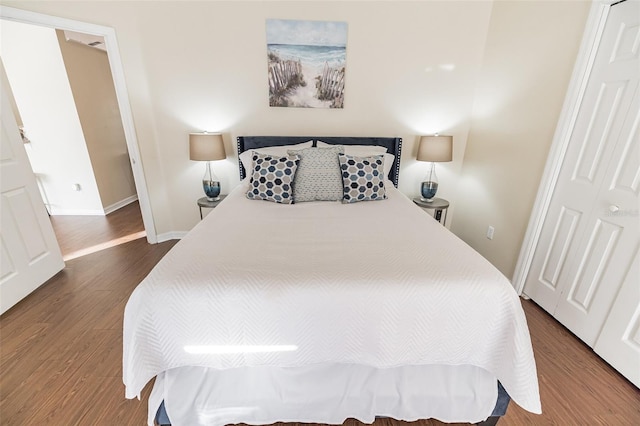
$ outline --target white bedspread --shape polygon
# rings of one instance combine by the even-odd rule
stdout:
[[[520,302],[510,283],[491,264],[394,189],[388,190],[389,200],[344,205],[338,202],[317,202],[286,205],[245,199],[242,186],[235,190],[167,254],[132,294],[125,309],[123,371],[127,399],[137,396],[148,381],[161,372],[182,366],[199,366],[223,369],[252,366],[301,366],[325,363],[357,364],[380,368],[423,364],[471,365],[483,368],[499,379],[513,400],[529,412],[541,412],[536,369],[526,321]]]
[[[416,365],[379,369],[363,365],[347,364],[315,364],[297,367],[258,366],[220,370],[201,367],[183,367],[169,370],[158,375],[149,399],[148,426],[154,426],[155,416],[162,401],[172,426],[223,426],[231,424],[269,425],[279,422],[342,424],[349,418],[370,424],[379,416],[406,421],[434,419],[447,423],[477,423],[487,419],[495,408],[498,391],[495,377],[490,373],[475,366]]]

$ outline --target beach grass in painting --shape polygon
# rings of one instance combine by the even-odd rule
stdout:
[[[344,83],[345,79],[347,24],[343,22],[282,20],[267,20],[266,26],[267,32],[268,79],[269,85],[269,105],[275,107],[344,108]]]

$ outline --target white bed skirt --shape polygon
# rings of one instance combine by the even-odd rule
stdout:
[[[495,376],[481,368],[469,365],[455,366],[441,365],[405,366],[381,369],[363,365],[343,364],[320,364],[295,367],[264,366],[235,368],[224,370],[200,367],[183,367],[165,371],[157,376],[149,401],[148,425],[152,426],[156,412],[164,399],[165,408],[173,426],[192,425],[223,425],[237,423],[261,425],[279,421],[290,422],[341,424],[349,417],[371,424],[377,416],[409,421],[432,418],[445,422],[480,422],[490,416],[497,400],[497,385]]]

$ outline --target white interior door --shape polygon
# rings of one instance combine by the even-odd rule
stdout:
[[[640,285],[638,279],[638,273],[640,266],[638,250],[636,250],[633,263],[628,271],[620,291],[595,345],[594,350],[633,383],[640,388]]]
[[[591,214],[583,218],[584,232],[576,242],[574,259],[561,273],[560,280],[566,283],[565,291],[558,301],[554,316],[592,347],[594,345],[614,301],[626,276],[634,277],[636,283],[640,283],[640,277],[637,269],[631,268],[635,252],[640,244],[640,228],[638,220],[638,211],[640,175],[640,140],[638,132],[638,123],[640,119],[640,111],[639,94],[636,76],[636,87],[634,99],[628,112],[623,119],[622,130],[616,139],[609,142],[613,147],[613,154],[605,173],[594,203]]]
[[[31,169],[17,126],[7,94],[6,77],[2,68],[0,79],[1,114],[0,131],[0,261],[0,315],[38,287],[64,267],[61,253],[44,205],[40,196],[35,177]]]
[[[638,55],[640,40],[640,11],[638,1],[626,1],[611,7],[583,99],[575,121],[565,157],[525,285],[524,292],[554,316],[590,346],[594,345],[627,273],[638,279],[638,271],[630,268],[640,240],[638,221],[639,184],[640,178],[638,155],[638,82],[640,66]]]
[[[628,253],[632,260],[625,270],[623,264],[619,272],[623,278],[623,283],[593,349],[638,387],[640,387],[640,263],[639,259],[640,245],[637,240],[638,230],[638,188],[640,184],[640,175],[638,163],[640,162],[640,107],[638,99],[640,95],[636,94],[635,103],[631,106],[635,113],[635,118],[627,123],[630,130],[622,130],[627,139],[620,147],[620,153],[614,156],[620,160],[616,167],[611,169],[615,172],[611,178],[610,199],[615,200],[627,199],[618,211],[609,214],[613,217],[625,219],[629,221],[627,226],[636,227],[636,241],[635,250]]]

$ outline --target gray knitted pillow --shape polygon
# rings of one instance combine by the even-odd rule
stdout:
[[[338,155],[344,153],[344,147],[340,145],[336,145],[328,148],[308,148],[300,150],[289,150],[288,155],[300,155],[300,162],[295,177],[293,188],[294,199],[295,203],[309,201],[335,201],[342,200],[343,196],[343,186],[339,162]]]

